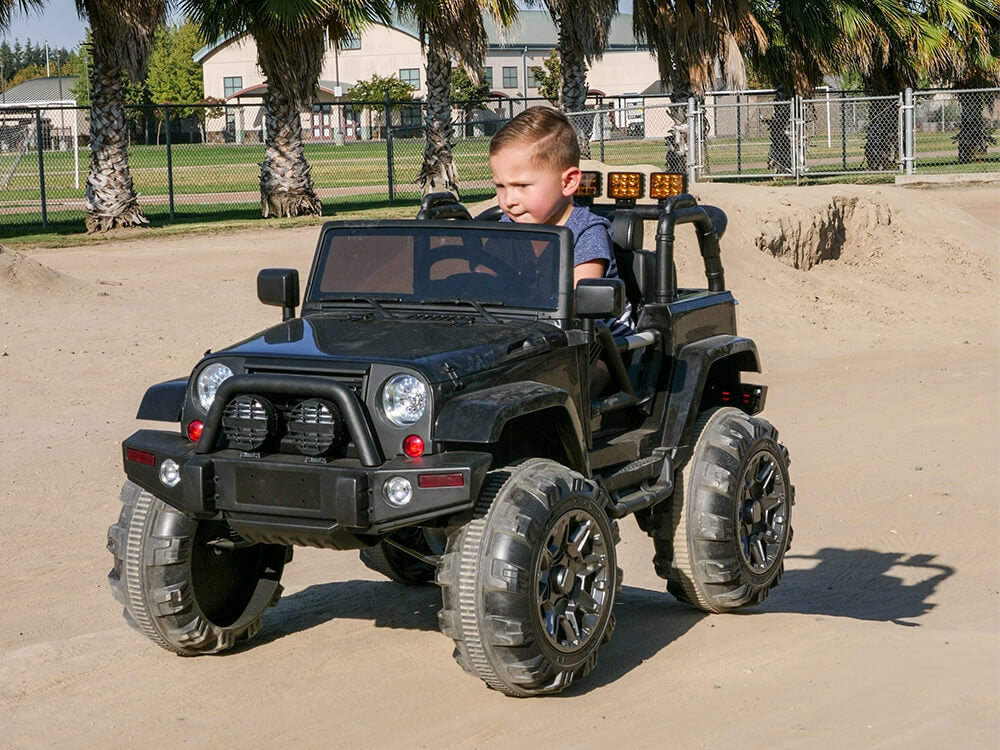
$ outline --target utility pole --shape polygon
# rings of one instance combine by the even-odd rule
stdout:
[[[45,42],[46,70],[46,77],[50,77],[49,51],[49,46],[47,40]]]

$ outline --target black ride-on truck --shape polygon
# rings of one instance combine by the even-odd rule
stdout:
[[[495,689],[515,697],[558,692],[589,672],[613,630],[615,600],[623,578],[616,559],[619,520],[631,514],[653,541],[655,569],[675,597],[707,612],[724,612],[759,603],[779,581],[792,533],[788,456],[773,427],[759,416],[767,389],[743,381],[743,372],[760,372],[755,343],[737,334],[734,297],[725,288],[719,248],[726,216],[676,189],[676,175],[650,174],[650,204],[643,174],[610,172],[604,180],[589,174],[584,198],[613,221],[619,279],[587,279],[574,288],[572,235],[566,228],[496,222],[496,212],[473,219],[462,205],[441,195],[429,196],[414,220],[338,221],[324,223],[301,305],[297,270],[266,269],[256,279],[259,300],[282,308],[282,323],[202,358],[188,377],[151,386],[142,400],[137,418],[179,424],[179,429],[139,430],[123,441],[123,508],[107,539],[115,563],[108,579],[129,623],[165,649],[184,655],[220,652],[255,634],[282,590],[279,580],[296,544],[359,552],[366,565],[395,581],[412,584],[436,581],[444,598],[438,619],[460,665]],[[675,227],[693,224],[705,267],[706,288],[678,288],[673,260]],[[620,315],[628,298],[635,316],[636,333],[615,339],[601,321]],[[594,394],[590,382],[599,358],[612,384]],[[641,249],[644,220],[656,223],[655,250]],[[598,203],[602,180],[613,203]]]

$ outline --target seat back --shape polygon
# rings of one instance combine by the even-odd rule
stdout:
[[[612,219],[612,229],[613,247],[619,275],[625,283],[627,297],[632,306],[633,312],[636,316],[643,303],[652,298],[655,284],[655,252],[642,249],[644,238],[643,220],[637,213],[626,210],[616,210]]]

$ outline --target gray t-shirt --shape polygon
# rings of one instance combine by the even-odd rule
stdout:
[[[619,278],[616,262],[612,247],[611,223],[605,218],[591,212],[587,206],[576,205],[564,225],[574,234],[574,266],[591,261],[602,261],[606,264],[604,278]],[[626,300],[626,309],[620,318],[603,320],[614,336],[625,335],[634,332],[631,304]],[[505,215],[500,221],[511,222],[510,218]]]

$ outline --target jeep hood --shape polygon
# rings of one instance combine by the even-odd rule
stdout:
[[[476,318],[460,317],[442,320],[419,320],[375,318],[346,319],[341,315],[318,315],[290,320],[226,349],[214,352],[213,356],[223,355],[256,358],[300,360],[314,359],[332,363],[392,363],[422,369],[431,380],[442,378],[445,363],[460,377],[566,345],[565,333],[550,323],[531,321],[491,323]]]

